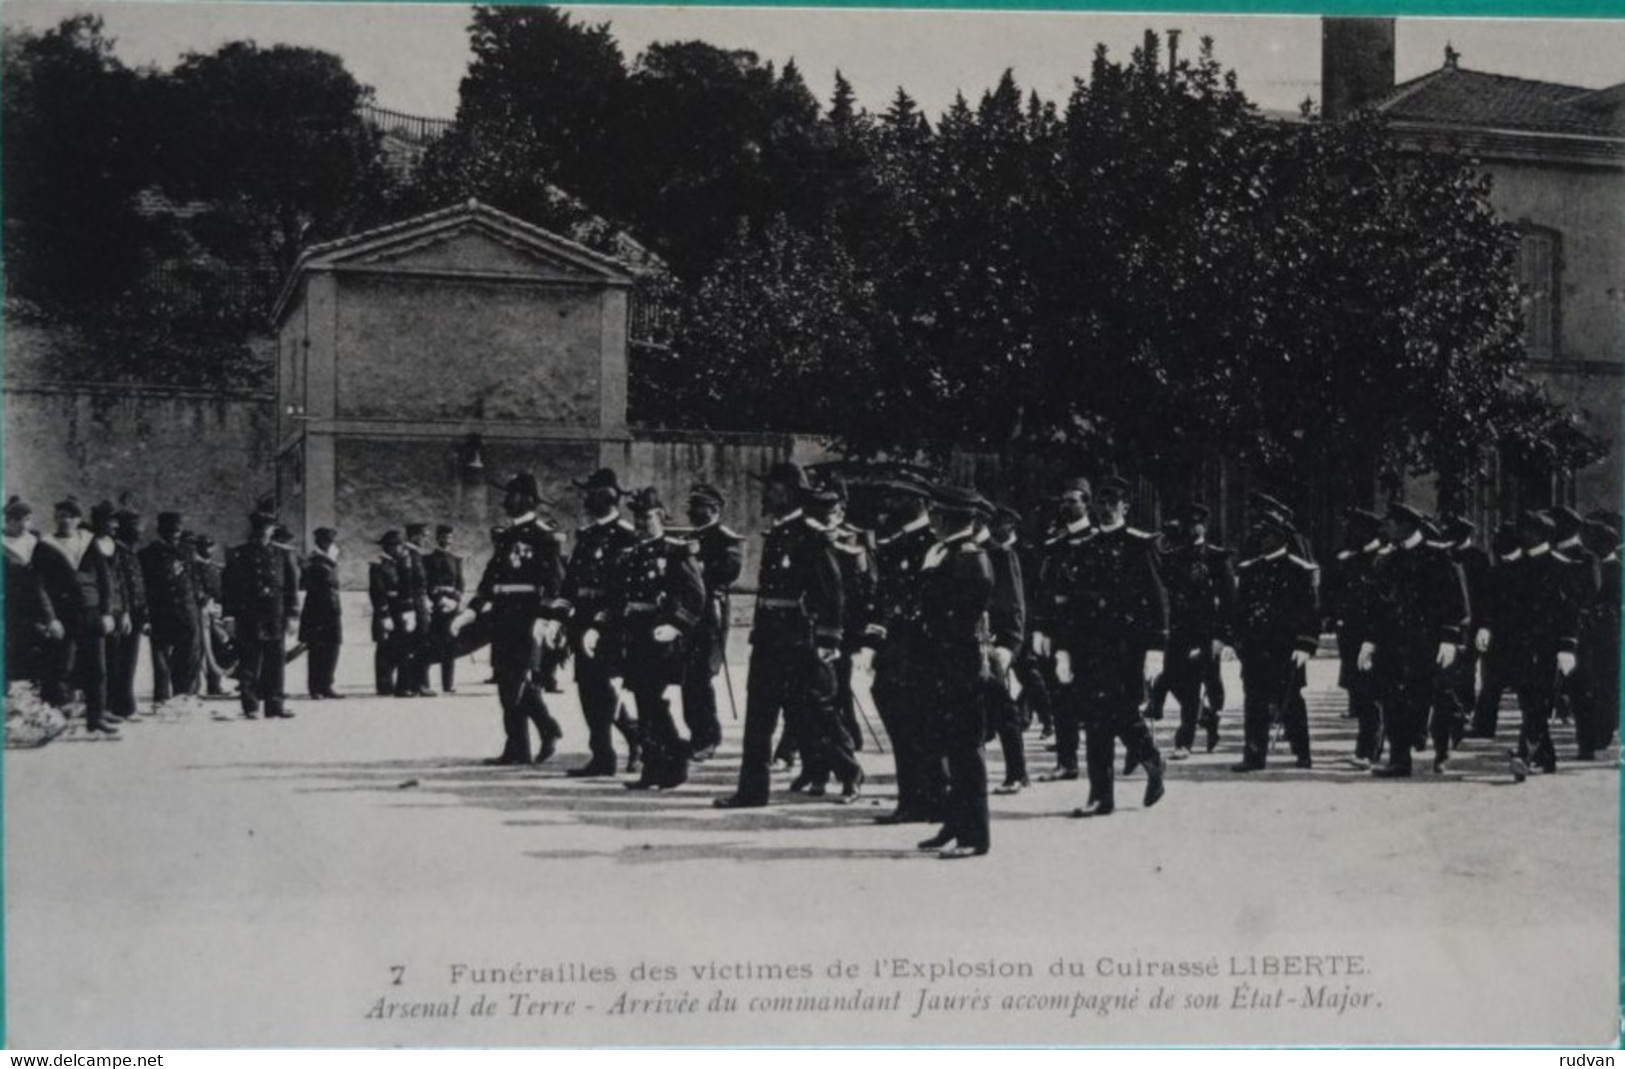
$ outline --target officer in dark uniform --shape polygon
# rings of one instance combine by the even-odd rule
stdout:
[[[7,501],[4,511],[4,588],[5,680],[43,682],[48,665],[56,655],[55,648],[66,638],[66,630],[48,593],[36,557],[41,539],[27,526],[32,508],[15,494]]]
[[[922,628],[929,657],[930,705],[940,724],[938,731],[948,769],[947,813],[940,832],[918,844],[923,849],[940,849],[945,860],[986,855],[991,845],[984,748],[986,728],[983,699],[991,680],[989,660],[989,615],[994,603],[995,578],[982,541],[978,539],[978,518],[985,518],[992,510],[974,490],[941,485],[933,490],[934,522],[940,537],[922,561]]]
[[[271,543],[277,519],[264,501],[250,516],[250,541],[229,551],[222,581],[225,612],[235,620],[235,637],[238,648],[240,697],[244,718],[256,719],[263,699],[266,718],[291,718],[294,714],[285,708],[284,662],[284,638],[296,632],[299,613],[298,576],[291,555]]]
[[[397,676],[396,697],[431,697],[436,695],[428,686],[429,666],[432,654],[430,633],[432,606],[424,558],[429,548],[427,523],[406,524],[399,562],[404,593],[411,606],[404,616],[404,634],[399,636],[400,666]]]
[[[1170,636],[1165,671],[1157,686],[1168,689],[1180,706],[1181,721],[1174,738],[1173,760],[1187,760],[1194,743],[1198,726],[1204,727],[1207,753],[1217,746],[1219,706],[1203,699],[1204,684],[1211,676],[1219,657],[1220,635],[1231,615],[1236,586],[1230,551],[1207,542],[1206,533],[1210,509],[1196,502],[1185,510],[1178,523],[1181,536],[1169,551],[1160,556],[1160,571],[1169,601]]]
[[[1058,678],[1055,651],[1072,641],[1079,611],[1074,603],[1088,544],[1098,534],[1090,519],[1091,486],[1085,478],[1073,478],[1063,484],[1058,499],[1058,528],[1041,546],[1040,571],[1033,600],[1032,647],[1054,687],[1048,688],[1055,731],[1057,766],[1039,777],[1041,781],[1077,780],[1080,776],[1078,761],[1081,727],[1079,698],[1070,669],[1065,680]]]
[[[874,653],[854,652],[855,664],[872,668],[871,696],[891,744],[896,776],[897,808],[876,819],[883,824],[938,821],[942,818],[946,789],[946,768],[932,756],[942,753],[932,737],[936,727],[926,700],[930,686],[921,620],[921,567],[926,554],[936,541],[926,506],[930,488],[924,483],[899,473],[867,480],[873,492],[881,495],[880,519],[885,531],[875,544],[876,584],[872,617],[865,625],[861,644]]]
[[[599,469],[586,480],[572,483],[583,492],[583,515],[587,518],[578,530],[564,579],[563,596],[572,607],[569,634],[575,661],[576,684],[589,736],[590,759],[586,765],[566,772],[573,777],[611,776],[617,772],[611,727],[621,730],[629,749],[627,772],[638,771],[639,729],[622,708],[612,679],[620,674],[620,651],[616,648],[614,635],[600,632],[591,625],[605,609],[609,593],[609,578],[618,556],[634,542],[633,526],[622,518],[617,506],[624,493],[613,470]],[[584,642],[589,631],[593,634],[592,646]]]
[[[801,497],[810,491],[801,466],[779,462],[764,477],[763,507],[774,522],[763,538],[753,630],[743,753],[738,785],[734,794],[714,800],[718,808],[760,807],[768,804],[773,735],[782,711],[794,725],[805,759],[831,771],[843,784],[842,803],[857,801],[864,777],[836,714],[834,664],[841,652],[843,603],[839,569],[827,533],[809,523],[801,508]]]
[[[86,557],[103,558],[109,578],[109,598],[105,609],[114,621],[114,627],[101,641],[104,668],[103,685],[107,710],[106,721],[116,725],[135,718],[132,690],[128,704],[121,699],[124,668],[122,660],[126,639],[135,631],[132,614],[135,596],[121,558],[122,548],[115,535],[117,507],[105,499],[91,509],[90,520],[92,541]]]
[[[1348,694],[1348,717],[1356,721],[1356,740],[1352,764],[1365,771],[1382,757],[1382,706],[1375,676],[1358,668],[1358,651],[1371,634],[1376,603],[1376,565],[1382,545],[1382,517],[1366,509],[1351,506],[1343,512],[1344,545],[1331,562],[1323,589],[1322,614],[1337,636],[1340,658],[1338,684]]]
[[[380,538],[381,556],[369,564],[369,599],[372,610],[372,637],[375,644],[374,664],[376,693],[381,696],[394,696],[399,686],[403,665],[401,651],[404,632],[404,618],[411,604],[406,592],[402,561],[402,539],[399,531],[391,529]]]
[[[442,692],[449,694],[455,693],[455,671],[456,659],[451,625],[461,610],[464,591],[463,558],[450,551],[455,530],[450,525],[437,525],[435,532],[436,547],[423,557],[427,593],[431,603],[428,647],[434,660],[439,661]]]
[[[166,511],[157,516],[157,539],[139,551],[138,556],[147,596],[150,619],[154,701],[161,704],[176,695],[193,693],[196,688],[199,651],[199,607],[191,550],[182,543],[183,517],[178,512]]]
[[[730,589],[742,571],[744,537],[724,526],[719,518],[726,499],[717,488],[704,482],[693,484],[688,497],[688,517],[692,526],[685,536],[691,544],[705,583],[706,603],[702,621],[689,637],[682,689],[683,714],[688,731],[692,759],[698,763],[713,757],[723,737],[714,685],[715,677],[725,668],[727,639],[730,626]],[[726,681],[732,694],[730,678]]]
[[[1107,816],[1115,810],[1113,758],[1116,738],[1122,737],[1130,759],[1146,768],[1148,780],[1143,805],[1148,809],[1164,795],[1164,763],[1140,709],[1147,690],[1162,671],[1169,626],[1166,595],[1159,574],[1153,536],[1126,525],[1129,485],[1121,478],[1111,477],[1103,481],[1099,501],[1099,530],[1078,549],[1078,560],[1067,585],[1063,627],[1053,640],[1057,679],[1068,688],[1084,728],[1090,791],[1090,801],[1072,815],[1083,817]]]
[[[1423,514],[1398,501],[1389,507],[1386,538],[1391,548],[1377,559],[1376,599],[1370,636],[1363,642],[1356,661],[1360,671],[1373,671],[1384,702],[1384,724],[1389,750],[1389,764],[1372,772],[1381,777],[1410,777],[1412,746],[1425,730],[1438,675],[1454,663],[1469,614],[1466,591],[1457,569],[1446,553],[1425,543]],[[1444,771],[1448,757],[1448,733],[1444,749],[1435,752],[1434,771]]]
[[[1008,506],[998,506],[978,536],[993,576],[993,590],[988,612],[990,643],[988,655],[988,677],[985,687],[989,732],[999,738],[1005,769],[1003,782],[993,793],[1014,795],[1029,785],[1023,733],[1025,727],[1020,706],[1011,693],[1016,660],[1026,645],[1026,593],[1016,533],[1021,516]]]
[[[1472,542],[1476,525],[1461,515],[1442,514],[1437,523],[1449,555],[1461,573],[1469,604],[1470,620],[1458,658],[1447,675],[1445,700],[1435,704],[1442,722],[1439,727],[1450,731],[1452,745],[1458,745],[1467,732],[1475,705],[1479,657],[1472,639],[1481,625],[1481,615],[1487,608],[1490,598],[1488,589],[1490,562],[1488,551]]]
[[[630,494],[628,502],[635,530],[635,541],[617,557],[608,574],[610,597],[591,627],[599,631],[613,630],[623,657],[626,685],[636,702],[642,737],[642,775],[628,789],[672,789],[687,781],[690,749],[677,731],[666,696],[666,688],[682,684],[688,638],[701,623],[706,604],[704,581],[688,542],[665,536],[665,510],[657,491],[651,487]]]
[[[1577,674],[1581,676],[1581,707],[1576,710],[1576,734],[1579,760],[1594,760],[1598,751],[1610,745],[1618,728],[1618,704],[1621,597],[1620,541],[1617,520],[1610,513],[1593,513],[1587,518],[1581,533],[1586,548],[1598,561],[1600,590],[1581,622]]]
[[[1559,681],[1572,674],[1578,661],[1580,613],[1579,592],[1570,579],[1572,565],[1555,557],[1551,542],[1557,526],[1549,514],[1532,509],[1520,517],[1523,557],[1508,570],[1512,582],[1498,590],[1511,595],[1506,602],[1517,610],[1494,615],[1498,623],[1505,621],[1504,629],[1485,636],[1490,653],[1497,658],[1503,682],[1515,691],[1523,720],[1518,747],[1511,757],[1513,780],[1522,783],[1532,766],[1549,773],[1556,771],[1556,753],[1549,727]]]
[[[135,689],[135,677],[139,662],[141,639],[149,624],[149,614],[146,591],[137,551],[143,534],[141,517],[130,505],[127,493],[113,514],[113,536],[116,574],[129,620],[128,629],[121,624],[109,651],[109,706],[112,714],[122,720],[139,720]]]
[[[1311,768],[1312,760],[1307,717],[1297,711],[1290,699],[1301,688],[1307,664],[1317,648],[1320,622],[1314,580],[1315,565],[1290,552],[1295,530],[1277,514],[1260,516],[1258,529],[1250,531],[1248,542],[1259,550],[1259,555],[1237,565],[1238,587],[1229,637],[1241,660],[1244,701],[1244,759],[1231,770],[1245,773],[1266,768],[1272,725],[1279,715],[1298,767]]]
[[[55,530],[40,543],[49,552],[39,556],[42,583],[67,631],[62,649],[42,687],[42,698],[52,705],[67,706],[76,687],[84,693],[87,729],[92,735],[114,737],[119,734],[107,714],[107,642],[117,629],[114,601],[116,584],[110,554],[93,551],[94,535],[81,529],[83,513],[77,501],[70,496],[55,505]]]
[[[1482,680],[1468,737],[1490,739],[1496,738],[1501,699],[1509,686],[1509,651],[1506,643],[1493,643],[1490,636],[1512,634],[1518,627],[1518,617],[1522,611],[1517,603],[1522,583],[1520,568],[1524,561],[1523,546],[1518,524],[1508,522],[1500,525],[1492,537],[1491,549],[1494,558],[1487,580],[1484,604],[1472,606],[1475,625],[1474,646],[1483,667]]]
[[[1548,511],[1555,524],[1552,546],[1555,559],[1566,566],[1563,573],[1577,605],[1582,639],[1600,591],[1600,571],[1597,557],[1584,543],[1582,536],[1584,520],[1577,512],[1565,506],[1557,506]],[[1583,693],[1587,676],[1583,669],[1567,675],[1559,684],[1557,709],[1562,716],[1574,719],[1577,744],[1580,752],[1595,752],[1598,727]],[[1591,653],[1583,643],[1577,650],[1577,663],[1583,667]]]
[[[299,641],[307,646],[307,689],[311,698],[317,700],[343,698],[334,689],[337,665],[342,644],[342,608],[338,570],[339,549],[336,544],[337,531],[322,526],[313,532],[314,548],[302,567],[302,583],[305,595],[299,630]]]
[[[193,576],[199,604],[198,659],[201,681],[208,696],[224,695],[224,672],[235,663],[235,647],[223,624],[222,589],[222,566],[213,557],[215,542],[210,535],[199,533],[193,537]]]
[[[545,504],[533,474],[518,473],[505,485],[504,510],[511,522],[499,534],[471,605],[453,624],[454,633],[489,608],[491,661],[503,714],[505,745],[501,754],[486,763],[505,767],[531,764],[530,724],[537,726],[541,741],[536,764],[550,759],[563,732],[545,706],[542,681],[555,670],[565,648],[562,628],[571,615],[571,605],[560,593],[564,584],[563,535],[537,511]]]

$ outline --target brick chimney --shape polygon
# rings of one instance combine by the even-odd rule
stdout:
[[[1324,17],[1322,21],[1322,118],[1329,120],[1340,119],[1388,94],[1395,87],[1395,18]]]

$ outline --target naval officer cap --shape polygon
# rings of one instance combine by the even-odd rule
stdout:
[[[712,484],[704,482],[695,482],[688,493],[690,502],[698,501],[711,504],[720,510],[725,504],[725,498],[721,491]]]

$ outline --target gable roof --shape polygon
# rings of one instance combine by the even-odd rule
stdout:
[[[1447,63],[1444,67],[1402,84],[1375,106],[1392,120],[1464,127],[1611,138],[1625,137],[1625,82],[1602,90],[1468,70]]]
[[[485,234],[505,245],[566,265],[572,272],[611,286],[623,287],[633,285],[634,275],[622,262],[471,198],[461,204],[305,248],[293,267],[271,312],[272,323],[279,323],[289,307],[302,277],[311,271],[331,269],[346,264],[365,264],[435,241],[471,231]]]

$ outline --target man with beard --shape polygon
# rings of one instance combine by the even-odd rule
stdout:
[[[490,613],[490,656],[502,710],[505,744],[501,754],[485,763],[500,766],[531,765],[530,725],[535,723],[541,738],[536,764],[550,759],[563,732],[546,708],[539,677],[552,670],[551,662],[563,648],[561,629],[570,615],[570,603],[561,596],[564,574],[561,533],[537,513],[544,503],[535,476],[520,472],[506,484],[503,508],[511,523],[494,536],[495,544],[474,598],[452,627],[458,631],[488,606]]]
[[[704,482],[693,484],[688,497],[688,518],[692,526],[685,536],[691,544],[705,584],[706,597],[703,618],[689,636],[682,686],[683,713],[688,732],[692,759],[700,763],[713,757],[722,740],[722,731],[714,686],[715,676],[725,668],[727,639],[730,626],[730,588],[742,572],[744,537],[723,526],[719,517],[726,500],[717,488]]]
[[[138,555],[148,599],[151,632],[150,645],[155,703],[162,703],[177,695],[192,694],[196,688],[200,648],[198,631],[199,613],[191,549],[182,543],[183,517],[178,512],[160,512],[157,518],[157,540],[140,550]]]
[[[690,750],[677,731],[665,693],[668,687],[681,684],[685,661],[685,640],[700,625],[705,606],[705,585],[688,543],[665,535],[665,510],[657,491],[651,486],[630,495],[629,504],[635,531],[635,542],[618,556],[609,574],[609,603],[591,625],[595,631],[614,630],[624,657],[625,682],[637,705],[642,736],[642,775],[628,789],[672,789],[687,781]],[[583,643],[598,643],[589,630]]]
[[[743,757],[736,792],[714,801],[716,808],[748,808],[768,805],[773,737],[781,713],[788,717],[808,764],[828,770],[843,783],[842,804],[856,802],[865,778],[836,715],[834,664],[840,657],[843,607],[839,568],[826,531],[810,522],[800,506],[810,489],[800,465],[779,462],[763,478],[763,510],[773,519],[762,548],[749,673]]]
[[[587,518],[578,530],[565,575],[562,595],[572,610],[568,629],[574,654],[576,683],[589,738],[590,759],[586,765],[566,771],[570,777],[612,776],[617,772],[611,727],[621,731],[628,746],[627,772],[639,771],[639,732],[636,724],[622,707],[613,680],[620,671],[620,653],[612,637],[592,628],[592,622],[607,608],[610,575],[620,554],[635,541],[632,526],[621,517],[617,504],[626,493],[620,488],[617,474],[608,468],[596,471],[586,480],[573,483],[583,494],[583,515]]]

